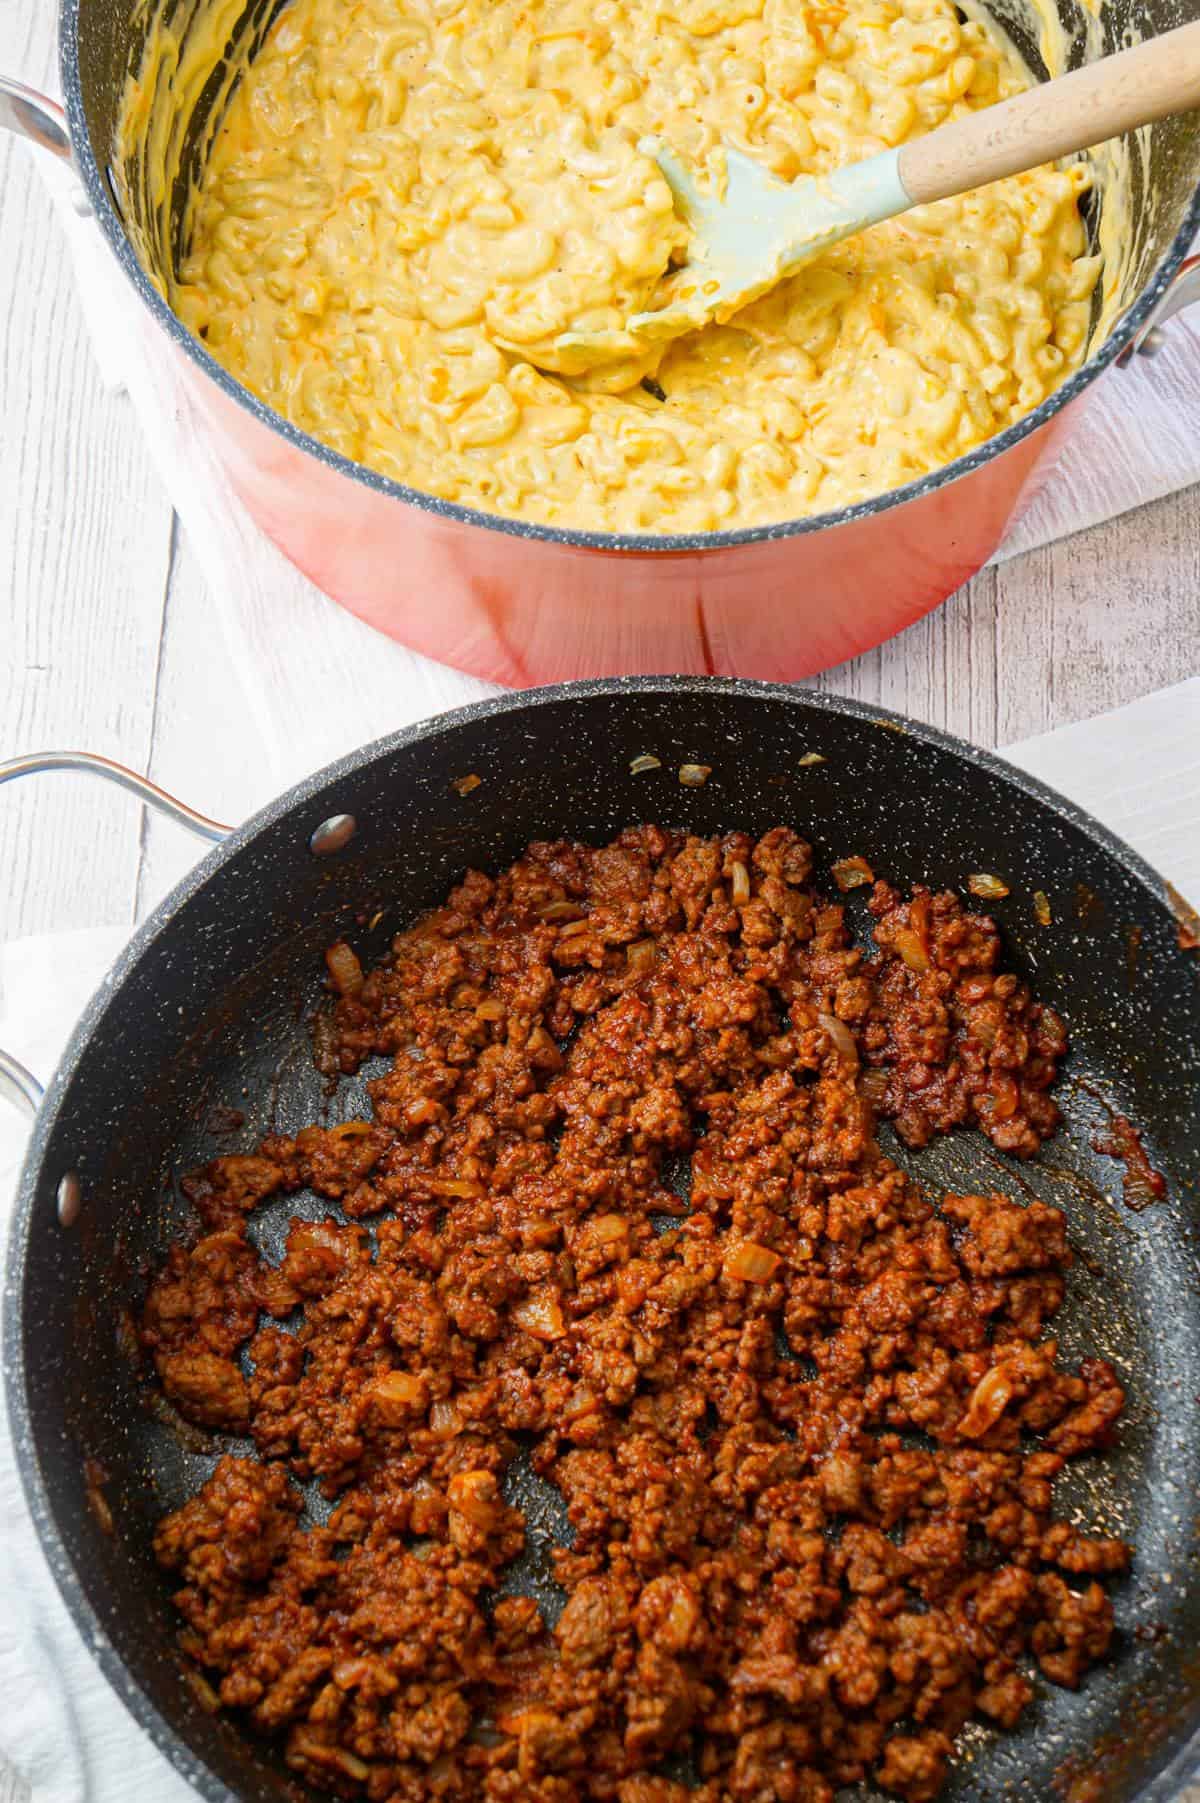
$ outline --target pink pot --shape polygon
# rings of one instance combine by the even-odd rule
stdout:
[[[494,681],[517,685],[640,672],[716,673],[791,680],[843,661],[900,631],[951,595],[994,552],[1063,411],[1099,373],[1131,347],[1152,345],[1154,323],[1197,295],[1200,273],[1182,261],[1200,220],[1200,132],[1195,114],[1154,124],[1132,165],[1154,203],[1134,212],[1127,311],[1102,347],[1030,416],[955,462],[911,485],[837,513],[740,532],[657,539],[565,531],[516,523],[408,490],[338,455],[296,429],[234,381],[176,319],[139,264],[113,200],[107,173],[119,95],[136,49],[138,9],[131,0],[60,0],[61,69],[67,109],[0,77],[0,121],[74,162],[90,208],[147,308],[177,347],[197,412],[238,494],[262,529],[327,594],[379,629],[432,656]],[[1101,23],[1113,49],[1126,25],[1127,0],[1108,0]],[[1179,23],[1177,0],[1145,0],[1151,28]]]
[[[1020,438],[998,456],[983,456],[953,481],[917,484],[910,500],[856,507],[839,523],[829,518],[779,533],[729,534],[705,549],[609,548],[577,534],[552,535],[449,507],[436,509],[400,500],[391,486],[354,479],[337,460],[320,458],[278,430],[273,415],[240,404],[187,360],[188,387],[236,491],[261,528],[316,585],[375,627],[428,655],[495,682],[523,686],[597,675],[667,672],[795,679],[846,660],[902,630],[950,595],[988,559],[1001,539],[1028,476],[1054,432],[1054,421]]]

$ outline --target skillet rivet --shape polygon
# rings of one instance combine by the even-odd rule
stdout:
[[[76,1172],[70,1171],[65,1174],[60,1181],[56,1194],[57,1215],[61,1226],[68,1229],[74,1226],[79,1217],[82,1203],[82,1187]]]
[[[320,857],[331,855],[343,849],[357,831],[357,823],[354,817],[348,814],[338,814],[328,818],[315,829],[309,840],[309,848],[313,855]]]

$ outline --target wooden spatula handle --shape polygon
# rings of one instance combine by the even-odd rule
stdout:
[[[899,174],[914,203],[922,204],[972,189],[1098,144],[1131,128],[1200,106],[1200,22],[1193,22],[998,104],[961,118],[905,145],[899,155]]]

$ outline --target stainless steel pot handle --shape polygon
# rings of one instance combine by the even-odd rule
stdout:
[[[149,806],[210,844],[222,841],[232,829],[191,808],[129,768],[102,756],[79,752],[49,752],[24,755],[0,761],[0,786],[27,775],[57,770],[79,771],[95,775],[133,794]],[[0,1048],[0,1096],[31,1118],[36,1114],[44,1092],[42,1084],[23,1064]],[[0,93],[0,123],[3,123],[3,97]],[[12,87],[0,80],[0,87]]]
[[[60,104],[44,94],[0,73],[0,129],[8,130],[56,156],[78,177],[78,170],[73,153],[65,110]],[[82,218],[92,217],[93,210],[81,179],[71,183],[67,197],[74,211]]]
[[[58,103],[37,91],[0,74],[0,128],[10,130],[69,162],[73,160],[65,111]]]
[[[1152,313],[1117,359],[1118,365],[1127,365],[1134,353],[1152,357],[1157,354],[1168,341],[1161,332],[1161,327],[1183,309],[1200,301],[1200,256],[1192,256],[1183,261]]]

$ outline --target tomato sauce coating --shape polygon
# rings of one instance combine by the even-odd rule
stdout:
[[[192,1423],[248,1438],[157,1531],[157,1556],[175,1576],[184,1650],[209,1698],[280,1741],[290,1767],[320,1788],[380,1802],[831,1803],[838,1788],[868,1780],[913,1803],[937,1796],[959,1731],[971,1720],[1014,1727],[1043,1679],[1073,1688],[1109,1645],[1113,1608],[1101,1580],[1126,1568],[1131,1549],[1054,1516],[1053,1481],[1067,1460],[1105,1448],[1122,1410],[1122,1387],[1104,1359],[1062,1365],[1052,1331],[1072,1260],[1062,1211],[1001,1196],[926,1196],[879,1147],[881,1118],[911,1146],[964,1126],[1026,1156],[1056,1127],[1052,1087],[1066,1031],[1001,964],[997,928],[953,896],[872,888],[873,946],[853,944],[844,913],[813,886],[810,848],[789,829],[705,839],[637,826],[606,847],[536,843],[498,879],[473,872],[368,975],[347,945],[328,954],[335,999],[317,1034],[319,1061],[333,1074],[388,1059],[369,1085],[372,1119],[274,1137],[184,1179],[199,1225],[151,1284],[139,1329],[170,1403]],[[247,1237],[253,1211],[303,1189],[326,1202],[325,1219],[293,1218],[282,1263],[270,1265]],[[513,1461],[526,1463],[568,1526],[553,1550],[514,1504]],[[504,1580],[527,1547],[541,1551],[560,1600],[552,1620]],[[304,1514],[300,1483],[314,1483],[329,1508]]]

